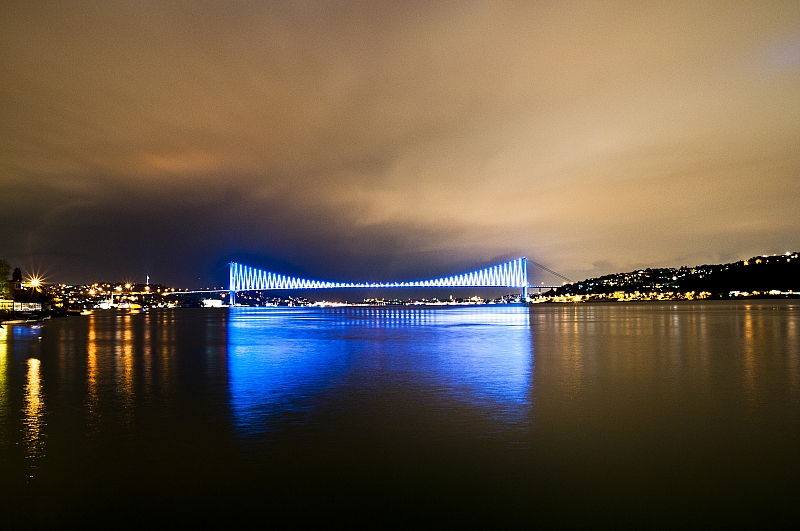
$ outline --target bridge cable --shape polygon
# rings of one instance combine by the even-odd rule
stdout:
[[[526,259],[528,263],[531,263],[547,272],[548,272],[570,283],[573,283],[574,281],[548,268],[530,259]]]

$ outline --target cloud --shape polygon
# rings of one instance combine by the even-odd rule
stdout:
[[[799,198],[800,72],[793,67],[794,44],[800,31],[800,8],[793,2],[713,2],[700,5],[657,6],[631,2],[597,3],[279,2],[205,3],[174,2],[40,3],[6,3],[0,22],[0,217],[7,233],[1,252],[11,261],[49,260],[58,279],[75,281],[157,267],[176,284],[209,277],[211,264],[230,254],[249,253],[291,263],[325,278],[415,276],[484,264],[497,258],[527,255],[573,278],[599,273],[597,263],[668,265],[683,261],[710,262],[714,256],[780,252],[800,246],[794,206]]]

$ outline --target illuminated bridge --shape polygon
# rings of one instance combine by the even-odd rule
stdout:
[[[529,262],[565,280],[569,279],[535,262],[523,257],[487,268],[451,276],[424,280],[397,282],[339,282],[307,279],[279,274],[233,262],[230,263],[229,293],[233,304],[236,292],[245,291],[336,289],[358,288],[363,289],[408,288],[435,288],[454,287],[459,288],[474,287],[485,288],[496,287],[519,288],[523,298],[527,298],[529,288],[549,289],[559,286],[530,286],[528,282],[527,266]]]

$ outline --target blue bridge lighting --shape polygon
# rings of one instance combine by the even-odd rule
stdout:
[[[234,262],[230,263],[229,289],[232,302],[237,291],[274,290],[344,289],[352,288],[371,289],[397,288],[486,287],[497,287],[520,288],[523,298],[527,298],[528,287],[527,258],[522,257],[487,268],[452,276],[425,280],[394,282],[339,282],[308,279],[278,274],[273,272],[255,268]]]

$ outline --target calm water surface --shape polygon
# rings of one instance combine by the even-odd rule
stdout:
[[[101,310],[90,316],[52,320],[39,329],[12,325],[0,329],[0,496],[4,500],[0,523],[55,525],[72,522],[91,527],[215,521],[222,524],[329,523],[332,519],[373,526],[427,522],[562,527],[613,523],[623,527],[761,523],[800,515],[800,303],[785,301],[547,305],[526,307],[157,310],[139,316]]]

